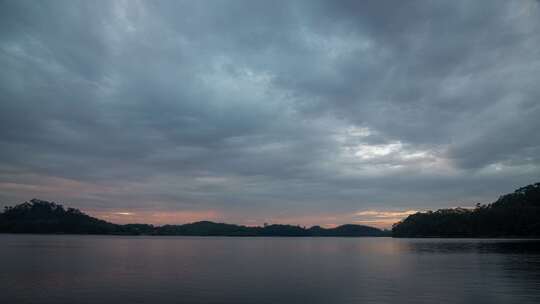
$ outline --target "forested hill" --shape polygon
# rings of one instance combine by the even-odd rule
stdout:
[[[204,221],[180,225],[155,226],[146,224],[134,224],[120,225],[111,223],[91,217],[76,209],[70,208],[65,209],[62,205],[51,202],[34,199],[28,202],[12,207],[6,207],[3,213],[0,213],[0,233],[46,233],[89,234],[152,235],[178,235],[201,236],[336,236],[348,236],[352,237],[367,236],[386,236],[390,233],[373,227],[358,225],[344,225],[334,228],[324,228],[317,226],[306,228],[290,225],[269,225],[262,227],[253,227]]]
[[[396,237],[540,237],[540,182],[517,189],[512,193],[501,196],[497,201],[486,205],[478,205],[473,209],[456,208],[418,213],[411,215],[402,221],[393,225],[392,235]]]

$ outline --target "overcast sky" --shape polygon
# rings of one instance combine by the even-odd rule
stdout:
[[[540,3],[536,1],[235,1],[10,1],[0,1],[0,206],[16,204],[35,197],[60,202],[115,222],[181,223],[204,219],[244,224],[278,223],[335,225],[345,223],[360,223],[384,227],[413,211],[489,203],[501,194],[540,180]]]

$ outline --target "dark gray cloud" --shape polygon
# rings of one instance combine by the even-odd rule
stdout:
[[[349,216],[363,210],[403,210],[465,205],[493,200],[496,195],[540,178],[540,90],[537,84],[540,74],[540,8],[537,1],[403,1],[145,1],[2,1],[0,7],[0,199],[4,205],[35,197],[65,201],[83,209],[100,211],[117,210],[216,211],[224,220],[255,221],[309,217],[308,222],[318,218],[328,223],[352,220]]]

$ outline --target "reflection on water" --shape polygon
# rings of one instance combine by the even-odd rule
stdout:
[[[538,240],[522,239],[524,240],[504,239],[500,240],[496,239],[474,239],[476,240],[466,239],[405,239],[407,240],[401,243],[403,248],[401,250],[411,251],[417,253],[439,253],[443,254],[462,253],[468,252],[471,253],[483,253],[487,254],[491,253],[508,254],[540,254],[540,241]]]
[[[540,241],[533,240],[404,239],[378,238],[270,238],[71,236],[0,235],[0,287],[3,303],[476,303],[540,303]]]

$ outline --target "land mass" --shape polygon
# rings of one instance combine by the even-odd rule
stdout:
[[[122,225],[110,223],[90,216],[77,209],[71,208],[66,209],[60,204],[37,199],[33,199],[27,202],[11,207],[6,207],[3,213],[0,213],[0,233],[29,233],[52,234],[101,234],[124,235],[173,235],[196,236],[306,236],[327,237],[331,236],[350,237],[379,236],[389,236],[389,231],[381,230],[370,226],[348,224],[332,228],[325,228],[318,226],[307,228],[290,225],[266,225],[262,227],[256,227],[203,221],[179,225],[171,225],[157,226],[146,224],[128,224]]]
[[[147,224],[115,224],[92,217],[74,208],[65,208],[60,204],[36,199],[11,207],[5,207],[4,212],[0,213],[0,233],[88,234],[141,235],[227,236],[308,236],[325,237],[329,236],[352,237],[376,236],[411,237],[540,237],[540,183],[535,183],[518,189],[512,193],[501,196],[497,201],[486,205],[477,204],[475,208],[463,208],[441,209],[436,211],[418,212],[393,225],[391,232],[368,226],[348,224],[332,228],[326,228],[315,226],[308,228],[291,225],[266,225],[262,227],[256,227],[204,221],[179,225],[156,226]]]
[[[460,208],[446,209],[416,213],[393,225],[392,234],[395,237],[482,237],[490,238],[495,237],[540,237],[540,183],[536,183],[518,189],[514,192],[502,196],[496,201],[490,204],[477,204],[475,209]]]

